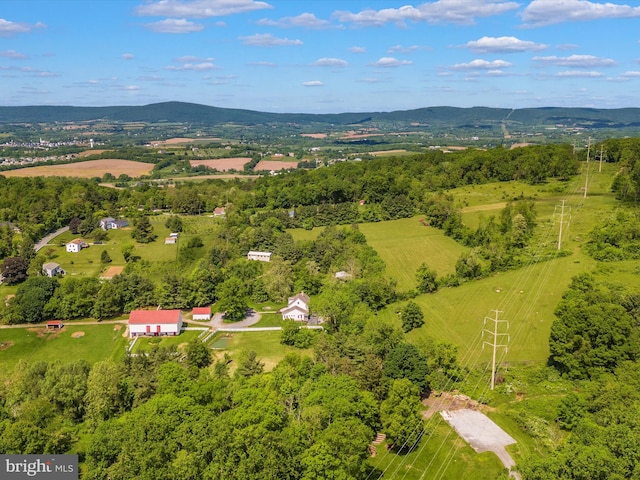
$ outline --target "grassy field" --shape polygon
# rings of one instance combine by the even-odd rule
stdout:
[[[417,217],[376,223],[360,224],[360,231],[366,236],[368,244],[375,249],[386,264],[388,274],[397,281],[399,290],[408,290],[416,287],[415,274],[418,267],[423,261],[440,276],[455,272],[455,264],[460,255],[469,249],[462,246],[443,234],[440,230],[422,225]]]
[[[132,353],[138,353],[146,351],[153,345],[157,345],[164,348],[175,346],[179,351],[183,351],[188,343],[192,340],[198,337],[201,333],[201,331],[190,330],[182,332],[179,336],[155,337],[141,337],[137,340]],[[192,324],[192,326],[197,326],[196,324]]]
[[[387,451],[384,443],[377,447],[378,455],[369,460],[369,464],[385,474],[382,478],[389,479],[417,480],[432,479],[455,480],[463,479],[488,480],[497,478],[500,473],[506,470],[496,455],[491,452],[477,453],[448,426],[437,413],[428,423],[428,428],[417,446],[411,453],[400,455]],[[379,478],[378,474],[371,478]]]
[[[0,349],[0,363],[3,367],[0,377],[9,374],[20,360],[25,360],[29,362],[42,361],[51,361],[58,359],[65,361],[73,361],[83,359],[91,363],[109,358],[116,360],[124,356],[128,339],[122,336],[124,331],[124,326],[112,324],[94,325],[74,325],[68,322],[62,330],[46,333],[44,327],[0,329],[0,343],[12,345]],[[74,339],[73,333],[80,337]],[[84,332],[81,337],[79,332]]]
[[[255,351],[259,360],[263,362],[267,371],[271,370],[287,353],[293,352],[303,355],[311,355],[311,351],[306,349],[300,349],[280,344],[280,331],[268,331],[264,332],[218,333],[211,340],[209,345],[224,346],[224,348],[219,350],[214,351],[215,358],[222,358],[225,353],[229,353],[233,361],[237,360],[239,355],[244,351]],[[231,368],[236,369],[233,363]],[[225,338],[226,342],[219,340]]]

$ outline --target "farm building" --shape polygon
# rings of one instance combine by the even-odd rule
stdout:
[[[351,274],[345,271],[339,271],[335,273],[335,278],[341,280],[346,280],[350,278],[351,278]]]
[[[52,262],[48,262],[43,264],[42,269],[44,274],[49,277],[54,277],[59,275],[63,275],[65,273],[64,271],[58,263]]]
[[[51,320],[46,322],[46,329],[61,329],[64,325],[62,321],[58,320]]]
[[[211,319],[211,307],[194,307],[192,311],[192,316],[193,320],[203,320],[207,321]]]
[[[180,310],[133,310],[130,314],[128,322],[129,332],[129,337],[146,336],[174,336],[180,333],[182,326],[182,314]]]
[[[293,297],[288,297],[288,306],[279,310],[284,320],[288,319],[300,321],[308,320],[309,316],[309,305],[310,299],[303,291]]]
[[[103,230],[116,229],[123,228],[129,225],[128,221],[123,219],[117,220],[111,217],[107,217],[100,220],[100,226]]]
[[[164,243],[167,244],[176,244],[177,240],[178,237],[172,236],[168,237],[166,237]]]
[[[270,262],[271,257],[272,253],[271,252],[249,251],[247,255],[247,259],[249,260],[253,260],[266,262]]]
[[[72,253],[77,253],[87,246],[84,240],[80,238],[77,238],[73,240],[66,244],[66,251]]]
[[[223,207],[216,207],[214,210],[214,216],[217,217],[223,217],[226,215],[225,208]]]

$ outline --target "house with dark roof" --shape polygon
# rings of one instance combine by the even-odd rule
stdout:
[[[182,327],[182,314],[180,310],[133,310],[130,314],[128,322],[129,332],[129,337],[146,336],[174,336],[180,334]]]
[[[42,265],[42,270],[45,275],[49,277],[54,277],[60,275],[64,275],[64,271],[58,263],[52,262],[47,262]]]

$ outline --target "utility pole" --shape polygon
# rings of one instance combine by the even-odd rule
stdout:
[[[509,342],[510,338],[508,333],[498,333],[499,324],[506,323],[507,331],[509,327],[508,321],[498,319],[500,311],[496,310],[492,310],[495,314],[495,318],[487,317],[484,318],[484,322],[482,334],[486,333],[492,337],[492,342],[483,341],[483,349],[485,344],[486,344],[492,347],[492,360],[491,383],[491,390],[494,390],[495,384],[496,362],[496,354],[497,348],[501,347],[505,348],[505,354],[507,351],[507,344],[498,344],[498,338],[505,336],[507,337],[507,342]],[[494,323],[493,332],[484,328],[489,320]]]
[[[565,200],[562,200],[562,203],[560,207],[559,222],[560,224],[558,240],[558,250],[561,250],[562,236],[565,221],[564,220],[564,216],[568,214],[570,218],[570,213],[566,214],[565,213]],[[555,210],[554,212],[554,218],[556,215]],[[558,208],[558,206],[555,207]],[[570,211],[570,206],[569,209]]]
[[[588,182],[589,170],[589,165],[590,147],[591,137],[589,137],[588,140],[587,158],[586,169],[586,174],[584,192],[583,198],[587,197]]]
[[[601,173],[602,169],[603,154],[604,150],[603,149],[603,145],[601,145],[600,159],[599,164],[599,173]]]

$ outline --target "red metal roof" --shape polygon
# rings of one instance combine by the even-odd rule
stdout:
[[[46,324],[48,326],[55,326],[62,325],[62,321],[58,320],[50,320],[52,321],[47,321]]]
[[[203,314],[211,314],[211,308],[209,307],[194,307],[192,313],[197,315],[198,314],[202,315]]]
[[[128,324],[177,324],[180,319],[181,310],[131,310]]]

